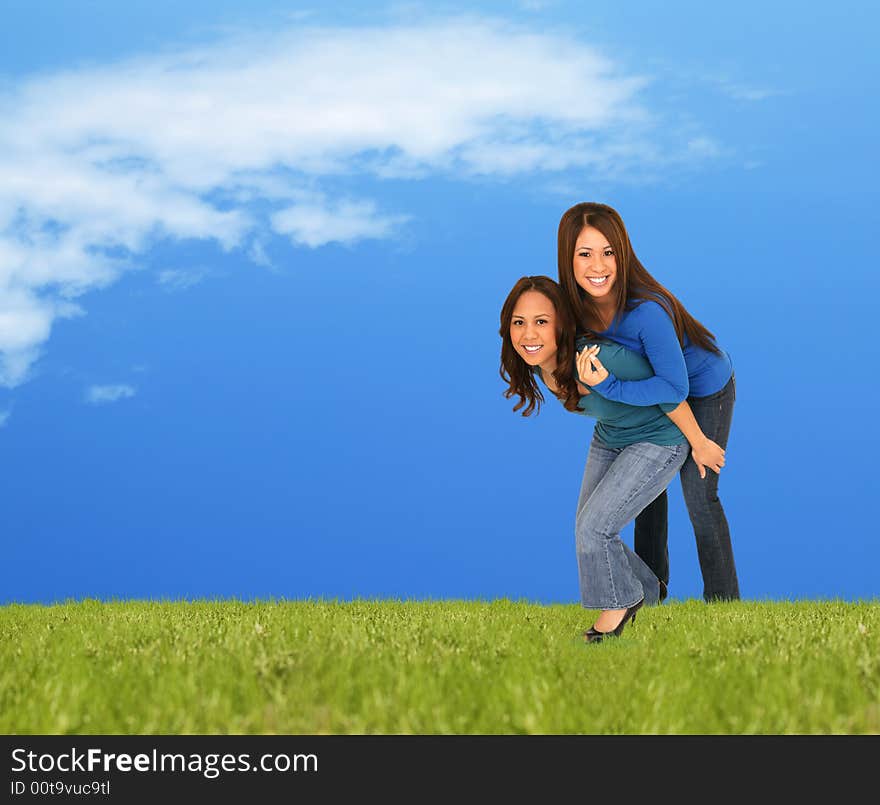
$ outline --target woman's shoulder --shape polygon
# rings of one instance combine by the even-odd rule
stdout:
[[[601,337],[592,337],[584,335],[576,338],[576,352],[580,352],[583,348],[599,344],[600,348],[599,357],[605,367],[616,373],[619,369],[625,373],[630,365],[644,360],[639,354],[620,343]]]
[[[659,297],[653,295],[647,298],[634,298],[628,302],[625,315],[631,324],[637,323],[643,326],[667,326],[674,322],[665,304]]]
[[[592,338],[585,336],[576,340],[576,347],[578,352],[584,347],[598,344],[600,348],[598,358],[607,369],[621,380],[640,380],[653,376],[651,365],[644,356],[620,343],[603,338]]]
[[[668,318],[669,314],[662,298],[654,294],[644,297],[637,297],[627,300],[626,311],[629,316],[653,317],[663,315]]]
[[[617,342],[601,336],[597,336],[585,333],[581,333],[576,336],[575,343],[576,352],[580,352],[585,347],[595,345],[600,345],[608,351],[626,349],[622,345]]]

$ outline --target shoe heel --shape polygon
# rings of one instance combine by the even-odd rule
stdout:
[[[628,621],[632,622],[634,627],[637,612],[644,603],[644,598],[631,607],[627,608],[621,621],[615,629],[607,632],[601,632],[592,627],[588,631],[583,633],[584,640],[588,643],[597,642],[601,642],[604,638],[612,636],[617,637],[621,634],[625,626]]]
[[[613,632],[614,636],[619,636],[622,632],[627,622],[632,622],[634,626],[636,616],[638,611],[644,603],[644,597],[643,599],[627,609],[621,622]]]

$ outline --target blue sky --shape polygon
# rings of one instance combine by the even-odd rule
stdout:
[[[748,598],[875,597],[880,558],[874,509],[880,399],[873,334],[879,281],[872,244],[878,225],[876,9],[862,2],[805,11],[800,3],[635,3],[606,8],[559,2],[394,5],[201,2],[7,2],[0,15],[0,440],[4,457],[2,600],[48,602],[70,598],[286,597],[519,598],[556,603],[578,599],[572,515],[593,424],[551,402],[530,420],[512,413],[498,375],[498,312],[509,288],[522,274],[555,274],[555,233],[560,214],[578,200],[603,200],[621,211],[642,262],[716,334],[735,362],[739,395],[721,490],[731,527],[742,592]],[[670,493],[671,596],[701,595],[694,541],[677,484]]]

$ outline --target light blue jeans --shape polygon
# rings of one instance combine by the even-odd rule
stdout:
[[[677,475],[689,455],[689,446],[685,444],[663,446],[641,442],[621,448],[608,447],[594,435],[589,451],[578,503],[575,529],[581,603],[587,609],[622,609],[633,605],[644,597],[646,606],[659,601],[659,580],[653,572],[620,538],[620,531],[660,494]]]

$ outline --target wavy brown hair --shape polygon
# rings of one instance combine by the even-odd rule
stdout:
[[[510,329],[515,307],[521,295],[528,291],[535,291],[545,296],[554,307],[556,316],[557,368],[552,374],[561,393],[556,395],[570,412],[576,410],[580,395],[574,373],[575,345],[575,323],[559,285],[550,277],[539,275],[521,277],[509,293],[501,310],[499,334],[502,338],[500,377],[510,385],[504,392],[506,399],[516,395],[520,398],[512,411],[516,411],[525,406],[521,416],[528,416],[539,411],[544,398],[536,380],[534,367],[530,366],[516,351],[511,338]]]
[[[607,205],[591,202],[583,202],[573,206],[563,214],[558,227],[558,276],[566,299],[581,331],[593,333],[589,325],[591,320],[602,321],[593,298],[579,286],[574,277],[573,260],[578,236],[585,226],[593,227],[604,235],[614,252],[617,269],[616,281],[611,291],[615,296],[615,317],[634,302],[638,304],[646,300],[658,301],[672,319],[680,345],[684,348],[684,334],[693,344],[719,355],[714,335],[690,314],[680,302],[645,269],[636,256],[623,221],[617,211]]]

